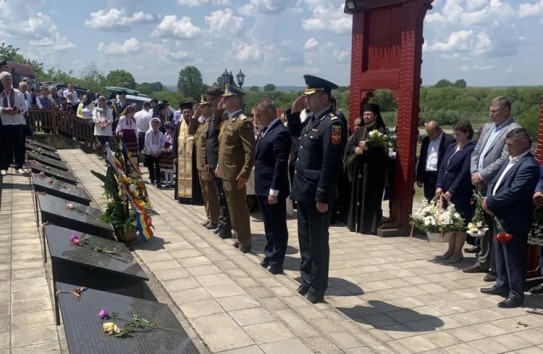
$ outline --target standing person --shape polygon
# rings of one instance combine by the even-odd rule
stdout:
[[[169,188],[174,186],[173,177],[175,171],[174,167],[173,146],[173,127],[172,122],[168,122],[165,124],[164,143],[161,154],[159,158],[159,162],[161,170],[164,174],[164,178],[165,186]]]
[[[52,102],[50,98],[49,98],[47,86],[41,86],[40,89],[40,95],[36,98],[36,102],[39,109],[46,110],[50,110],[52,106]]]
[[[136,122],[138,137],[138,146],[139,154],[143,153],[145,137],[146,132],[150,129],[150,122],[152,117],[150,111],[150,102],[144,102],[141,110],[135,113],[134,118]]]
[[[198,177],[198,172],[196,168],[196,159],[194,145],[194,132],[189,132],[189,123],[194,114],[192,101],[186,101],[180,105],[182,109],[182,117],[179,123],[175,126],[174,135],[174,147],[173,145],[174,156],[177,160],[177,174],[174,198],[181,203],[199,205],[203,204]]]
[[[439,197],[443,196],[445,200],[454,204],[457,212],[459,212],[467,225],[473,217],[474,213],[474,205],[470,202],[473,195],[473,188],[471,184],[471,176],[470,171],[471,155],[476,145],[471,140],[475,134],[469,120],[456,123],[453,127],[456,144],[449,145],[441,163],[436,184],[436,196]],[[450,236],[447,251],[442,255],[436,258],[441,259],[448,260],[448,263],[457,263],[463,259],[462,248],[466,239],[467,235],[465,231],[457,231]]]
[[[425,123],[425,127],[427,135],[422,141],[419,160],[418,160],[416,181],[418,187],[424,187],[424,197],[429,201],[433,199],[435,195],[437,177],[440,165],[448,146],[454,142],[454,138],[450,135],[442,131],[442,130],[438,122],[434,120],[431,120]]]
[[[482,203],[484,208],[487,213],[494,216],[494,220],[500,225],[504,232],[513,237],[505,242],[494,241],[494,245],[496,268],[496,282],[493,287],[480,289],[481,293],[504,296],[506,299],[498,303],[498,307],[505,308],[515,308],[524,305],[524,292],[525,282],[528,233],[532,227],[533,215],[533,193],[540,177],[540,168],[536,160],[530,152],[531,140],[526,130],[522,128],[515,128],[508,132],[505,140],[510,154],[509,161],[504,162],[488,186],[487,191]],[[494,229],[496,234],[502,231]]]
[[[487,185],[494,177],[497,173],[501,165],[508,159],[509,153],[506,143],[506,137],[507,133],[516,128],[520,128],[520,124],[516,123],[511,115],[511,103],[507,97],[501,96],[494,98],[491,102],[489,112],[492,122],[484,125],[480,137],[472,154],[470,171],[472,184],[480,190],[483,195],[485,194]],[[477,260],[475,264],[464,269],[463,272],[470,273],[485,272],[489,273],[485,277],[488,281],[495,280],[495,274],[492,243],[493,233],[492,227],[493,223],[492,218],[486,215],[485,220],[489,229],[480,241],[480,250],[477,256]]]
[[[151,121],[151,125],[148,131],[145,136],[146,165],[149,171],[150,180],[151,184],[153,184],[158,188],[160,188],[160,184],[161,172],[159,162],[159,157],[162,151],[164,144],[164,138],[163,134],[160,130],[161,121],[159,117],[154,117]]]
[[[535,192],[533,196],[533,201],[535,208],[539,208],[543,207],[543,166],[541,166],[540,173],[540,178],[538,183],[535,189]],[[543,281],[537,285],[533,286],[529,291],[533,294],[543,294]],[[543,247],[540,245],[540,272],[543,277],[543,275],[543,260]]]
[[[219,203],[213,175],[206,163],[206,144],[209,127],[212,117],[213,110],[204,93],[201,98],[197,112],[201,112],[201,122],[196,113],[190,120],[189,127],[189,132],[194,135],[194,146],[196,153],[196,161],[195,165],[198,172],[198,177],[205,208],[207,219],[203,226],[210,230],[217,229],[219,221]]]
[[[92,103],[87,95],[83,95],[81,99],[81,101],[78,105],[76,113],[76,115],[78,118],[87,120],[92,118],[92,113],[94,109],[94,104]]]
[[[0,73],[0,82],[4,89],[0,96],[0,119],[3,127],[2,132],[2,146],[0,152],[3,156],[0,167],[0,175],[5,176],[10,165],[13,161],[15,171],[20,174],[24,173],[23,166],[25,158],[25,140],[24,129],[26,122],[24,115],[28,108],[23,94],[12,86],[12,77],[10,73],[5,71]]]
[[[106,142],[108,142],[112,135],[112,129],[113,115],[111,109],[108,108],[106,99],[103,95],[98,98],[98,106],[94,108],[92,116],[95,124],[94,129],[94,134],[97,139],[97,152],[100,156],[104,151]]]
[[[264,250],[264,259],[260,264],[272,274],[283,273],[283,264],[287,248],[288,240],[286,205],[286,199],[289,195],[288,166],[288,159],[292,144],[290,133],[277,116],[277,110],[275,104],[269,99],[263,99],[256,105],[254,113],[255,121],[263,128],[256,142],[255,153],[255,191],[262,214],[266,238],[266,244]]]
[[[377,131],[384,135],[388,133],[380,113],[380,107],[373,103],[368,103],[363,106],[363,126],[355,132],[348,142],[345,152],[345,164],[348,178],[351,183],[349,210],[347,220],[347,226],[351,231],[375,235],[382,216],[382,204],[386,180],[387,158],[387,146],[374,146],[367,143],[370,132]]]
[[[299,238],[301,258],[301,284],[297,291],[313,303],[322,302],[328,285],[329,259],[330,254],[329,245],[329,225],[333,203],[337,196],[337,182],[342,165],[345,142],[342,138],[343,132],[346,128],[334,113],[330,102],[332,89],[336,89],[337,85],[323,79],[310,75],[304,75],[307,86],[304,96],[298,97],[292,105],[291,111],[286,111],[289,127],[292,134],[300,136],[300,147],[295,168],[295,175],[292,185],[291,198],[297,202],[298,234]],[[300,113],[305,103],[311,112],[308,118],[309,122],[301,132],[291,129],[300,126]]]
[[[73,89],[73,86],[70,82],[67,87],[68,88],[63,91],[63,95],[71,105],[75,107],[78,103],[79,101],[77,92]]]
[[[254,150],[255,140],[253,123],[242,112],[241,105],[244,92],[237,88],[227,84],[219,106],[223,108],[228,114],[228,119],[222,122],[221,130],[223,134],[219,136],[219,152],[216,173],[222,180],[225,194],[233,229],[236,230],[237,240],[233,245],[243,253],[250,252],[252,245],[249,213],[246,196],[246,182],[250,177],[254,163]]]
[[[132,105],[128,105],[120,114],[120,117],[117,126],[115,130],[116,134],[121,137],[122,142],[125,144],[127,150],[132,158],[139,162],[139,152],[138,143],[137,124],[134,116],[136,113],[136,107]]]
[[[205,160],[205,169],[212,175],[219,203],[219,219],[217,227],[214,231],[220,237],[224,239],[232,237],[232,228],[225,194],[221,178],[215,173],[218,162],[219,144],[219,138],[224,117],[228,117],[228,114],[217,107],[224,92],[220,87],[210,87],[205,94],[212,110],[212,118],[209,124],[206,137]]]

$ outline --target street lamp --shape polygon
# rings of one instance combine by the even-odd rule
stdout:
[[[240,70],[240,71],[236,76],[238,84],[240,88],[241,89],[245,79],[245,74]]]
[[[223,81],[225,85],[228,84],[233,84],[233,78],[231,72],[230,74],[226,68],[225,70],[221,76],[223,77]]]

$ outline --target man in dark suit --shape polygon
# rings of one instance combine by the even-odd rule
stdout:
[[[275,104],[269,99],[263,99],[256,106],[254,112],[255,121],[261,126],[262,130],[256,142],[255,159],[255,191],[262,214],[267,244],[264,249],[265,258],[260,264],[273,274],[283,273],[283,263],[286,252],[288,240],[288,233],[286,219],[286,199],[289,194],[288,167],[288,159],[292,143],[290,133],[277,116],[277,110]]]
[[[524,289],[525,281],[528,233],[532,227],[534,205],[532,199],[534,190],[540,177],[539,165],[530,152],[531,140],[526,130],[522,128],[517,128],[510,131],[506,136],[506,144],[509,150],[510,157],[500,168],[488,187],[486,196],[483,200],[483,207],[486,212],[495,216],[496,227],[494,245],[496,265],[496,282],[494,286],[480,289],[482,293],[502,296],[506,299],[498,303],[498,307],[507,308],[521,307],[524,302]],[[503,233],[513,237],[509,240],[499,241],[503,234],[499,227],[503,228]]]
[[[480,190],[483,195],[487,189],[487,184],[494,178],[502,164],[508,160],[509,152],[506,145],[506,135],[512,130],[521,126],[511,117],[511,103],[505,96],[500,96],[493,99],[490,105],[489,112],[492,122],[484,125],[480,137],[472,154],[470,168],[472,184]],[[477,258],[477,262],[473,265],[464,269],[463,272],[469,273],[488,272],[485,277],[485,281],[494,281],[494,262],[492,254],[493,250],[492,243],[492,219],[486,216],[486,222],[489,227],[489,229],[480,241],[480,248]]]
[[[535,207],[538,208],[543,207],[543,166],[541,166],[540,173],[540,178],[535,190],[533,197],[533,202]],[[533,286],[530,290],[530,293],[535,294],[543,294],[543,281],[537,285]],[[540,246],[540,264],[543,265],[543,247]],[[540,272],[543,277],[543,267],[540,267]]]
[[[346,128],[343,123],[334,112],[330,103],[331,90],[337,88],[335,84],[323,79],[309,75],[304,75],[307,86],[304,96],[298,97],[287,114],[289,129],[294,136],[300,136],[300,143],[291,194],[293,200],[297,201],[298,232],[301,258],[301,264],[300,269],[302,282],[297,291],[312,303],[323,302],[328,283],[329,259],[329,226],[333,203],[337,197],[337,183],[342,166],[343,156],[345,145],[344,132]],[[309,122],[302,131],[294,131],[293,127],[301,127],[299,113],[304,106],[304,100],[311,112],[308,118]]]
[[[424,196],[429,201],[433,199],[435,195],[437,178],[440,164],[447,148],[450,144],[454,142],[454,138],[442,130],[438,122],[434,120],[429,120],[425,125],[427,136],[423,138],[417,168],[417,187],[424,187]]]

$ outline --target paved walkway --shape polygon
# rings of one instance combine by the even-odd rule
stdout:
[[[157,215],[153,216],[156,237],[145,244],[137,244],[134,254],[151,277],[150,288],[159,301],[169,303],[193,340],[204,345],[210,352],[233,353],[439,353],[543,353],[543,296],[527,295],[526,307],[518,309],[499,309],[496,305],[500,298],[480,294],[479,288],[488,285],[482,281],[482,274],[463,274],[460,269],[473,263],[473,256],[454,266],[434,263],[433,256],[444,251],[444,246],[406,237],[388,238],[355,234],[342,227],[331,227],[330,232],[331,261],[330,268],[330,285],[326,297],[327,303],[312,305],[296,293],[299,259],[295,219],[289,220],[290,239],[284,275],[273,276],[259,266],[264,239],[262,222],[253,214],[254,254],[242,254],[232,246],[233,240],[222,240],[201,226],[203,207],[178,204],[172,198],[173,190],[160,190],[148,185],[149,194]],[[63,328],[54,326],[50,294],[32,214],[32,200],[28,187],[28,178],[17,176],[4,177],[0,218],[0,240],[5,246],[0,249],[0,295],[4,301],[0,305],[0,348],[13,351],[57,352],[63,345]],[[106,207],[100,183],[89,171],[105,171],[104,161],[78,150],[62,150],[61,154],[101,208]],[[29,320],[37,312],[42,313],[45,320]],[[37,345],[50,350],[35,349],[27,345]],[[18,310],[26,310],[26,321]],[[21,281],[20,276],[33,278]]]

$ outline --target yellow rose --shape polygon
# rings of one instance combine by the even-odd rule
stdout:
[[[104,323],[103,324],[103,331],[108,334],[111,335],[119,333],[120,331],[117,325],[113,322],[106,322]]]

